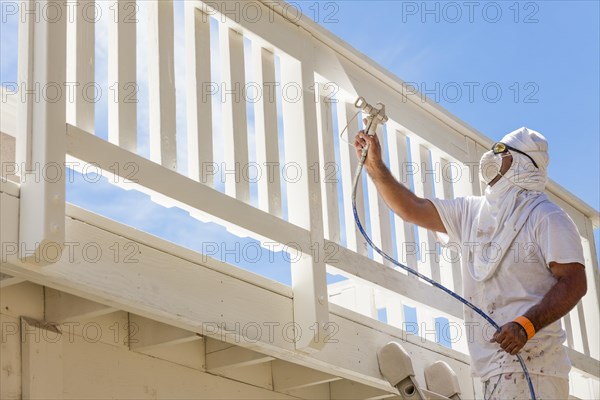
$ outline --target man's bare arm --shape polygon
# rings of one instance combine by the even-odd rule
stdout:
[[[578,263],[571,263],[561,264],[554,262],[550,262],[549,266],[553,275],[556,277],[557,281],[540,302],[530,308],[524,315],[534,326],[536,332],[567,314],[578,302],[585,294],[587,290],[587,284],[584,266]],[[527,335],[522,327],[513,321],[501,326],[501,330],[496,333],[490,342],[498,342],[505,351],[513,355],[517,353],[524,346],[527,341]]]
[[[378,191],[390,209],[404,220],[408,222],[416,224],[427,229],[447,233],[436,208],[430,200],[418,197],[395,179],[381,158],[381,148],[377,136],[368,136],[362,131],[356,136],[355,147],[359,158],[363,146],[369,142],[369,151],[365,163],[365,167],[369,175],[375,184]]]
[[[536,331],[538,331],[567,314],[579,301],[583,297],[587,291],[587,284],[584,266],[578,263],[573,263],[561,264],[554,262],[550,262],[549,265],[552,273],[557,280],[556,284],[548,292],[540,302],[532,307],[524,314],[532,323]]]

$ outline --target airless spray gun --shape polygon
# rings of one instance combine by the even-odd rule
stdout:
[[[381,107],[376,108],[366,102],[366,101],[363,97],[359,97],[355,102],[355,107],[360,108],[363,112],[367,114],[366,119],[367,128],[366,133],[371,136],[375,135],[376,129],[378,124],[383,124],[387,122],[388,118],[385,112],[385,105],[380,102],[376,103]],[[363,148],[359,167],[363,166],[368,150],[368,144]]]
[[[378,101],[379,108],[376,108],[366,102],[366,101],[363,97],[359,97],[354,103],[355,107],[360,108],[363,112],[367,114],[365,118],[366,124],[367,126],[366,133],[371,136],[375,136],[377,125],[387,123],[388,118],[385,112],[385,105]],[[353,201],[354,201],[358,184],[360,177],[361,171],[368,153],[369,143],[363,147],[360,160],[355,171],[354,178],[352,196]]]

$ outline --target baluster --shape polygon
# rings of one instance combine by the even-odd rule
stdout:
[[[392,326],[402,329],[404,329],[404,323],[405,319],[404,312],[404,305],[399,295],[389,293],[384,295],[385,301],[385,305],[387,312],[387,323]]]
[[[429,150],[423,145],[416,141],[413,141],[411,147],[412,160],[415,164],[419,172],[414,178],[415,194],[420,197],[427,198],[433,198],[432,178],[433,174],[429,154]],[[420,272],[438,282],[440,281],[440,272],[435,238],[433,232],[418,226],[420,260],[419,261],[419,272]]]
[[[250,203],[250,187],[248,179],[243,173],[248,167],[249,160],[246,103],[244,90],[245,84],[244,36],[221,22],[219,36],[221,55],[221,72],[222,116],[224,144],[224,168],[228,172],[225,177],[225,189],[227,194],[247,203]]]
[[[457,249],[453,244],[442,250],[442,254],[440,258],[440,265],[441,283],[458,293],[462,293],[462,281],[460,260],[459,255],[456,250]],[[435,177],[435,187],[436,197],[443,199],[453,199],[453,190],[452,183],[454,179],[453,171],[458,171],[458,165],[450,162],[437,151],[432,151],[432,158],[435,165],[435,170],[437,173]]]
[[[148,2],[149,39],[148,58],[149,122],[150,144],[150,154],[151,160],[165,167],[177,171],[176,130],[176,103],[174,65],[174,17],[172,0],[162,0]]]
[[[389,167],[392,174],[400,183],[410,189],[410,182],[408,172],[409,161],[406,135],[399,130],[397,126],[392,125],[388,121],[388,131]],[[414,233],[413,224],[407,223],[394,213],[394,221],[396,237],[396,246],[399,261],[407,265],[412,268],[417,268],[417,258],[414,250],[417,245]],[[407,273],[399,267],[395,269]],[[411,277],[416,278],[414,274],[410,274]]]
[[[187,118],[187,140],[188,174],[190,178],[212,187],[214,183],[213,174],[216,168],[213,163],[212,91],[214,84],[211,79],[210,17],[195,6],[195,2],[185,2],[185,28],[186,36],[185,43],[187,59],[186,78],[188,82],[186,86]]]
[[[584,235],[583,245],[585,262],[585,269],[587,280],[587,292],[582,301],[583,308],[587,323],[587,336],[592,339],[589,342],[590,356],[596,359],[600,359],[600,345],[599,341],[593,338],[598,338],[600,326],[600,316],[598,300],[599,292],[600,276],[598,268],[598,261],[595,245],[593,227],[592,221],[586,217],[585,220],[586,229]]]
[[[67,104],[67,122],[85,131],[93,134],[95,130],[94,123],[94,108],[96,100],[94,96],[96,92],[94,85],[95,51],[95,19],[100,16],[90,14],[89,10],[96,10],[95,0],[83,0],[74,3],[68,10],[72,13],[67,24],[67,39],[68,43],[67,52],[67,82],[74,83],[74,96],[73,101]]]
[[[280,175],[281,167],[279,159],[279,148],[278,127],[275,88],[276,77],[275,72],[275,55],[269,51],[253,40],[252,54],[253,62],[253,69],[255,84],[260,88],[261,92],[255,104],[255,133],[257,162],[262,173],[258,185],[258,192],[259,208],[281,218],[282,216],[281,180]]]
[[[320,149],[319,157],[320,165],[319,171],[320,175],[321,189],[324,196],[323,203],[323,218],[325,235],[331,242],[340,243],[340,226],[338,204],[337,182],[340,178],[339,169],[335,162],[334,144],[333,135],[333,124],[332,107],[336,105],[325,96],[320,94],[324,92],[322,84],[319,88],[319,102],[317,106],[317,114]]]
[[[582,326],[580,321],[578,307],[576,307],[568,313],[568,320],[570,323],[570,329],[572,337],[572,347],[573,349],[582,353],[584,352],[584,338],[582,334]]]
[[[114,15],[109,22],[108,77],[108,83],[111,93],[108,105],[108,138],[110,142],[132,152],[137,152],[137,117],[138,87],[136,75],[136,47],[137,5],[134,0],[119,0],[114,6]]]
[[[344,200],[344,207],[345,223],[347,247],[362,255],[367,255],[367,249],[363,238],[355,223],[351,201],[354,175],[358,161],[355,149],[353,146],[355,136],[358,131],[358,123],[356,119],[349,123],[358,110],[351,103],[339,102],[337,106],[338,128],[340,132],[348,125],[347,130],[344,136],[350,144],[340,140],[340,153],[342,185]],[[362,181],[359,181],[356,194],[356,207],[361,222],[366,230],[366,224],[364,208],[364,197]],[[361,118],[360,114],[356,118]]]
[[[479,152],[478,146],[473,139],[465,136],[465,142],[468,154],[467,159],[461,166],[462,168],[460,176],[457,180],[455,187],[455,195],[460,196],[478,196],[482,194],[481,186],[479,176],[479,162],[481,155]]]
[[[393,257],[390,216],[389,215],[389,208],[383,199],[379,194],[374,183],[369,177],[367,180],[367,188],[369,209],[371,228],[371,238],[376,245],[389,255]],[[382,148],[382,152],[386,152],[386,140],[383,128],[380,124],[376,131]],[[374,251],[374,260],[391,267],[395,265]],[[362,173],[366,173],[366,170]]]

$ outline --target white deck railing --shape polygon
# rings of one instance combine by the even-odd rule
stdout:
[[[436,289],[388,265],[377,257],[370,258],[353,220],[350,202],[351,176],[357,163],[353,148],[334,139],[356,113],[353,103],[358,94],[371,102],[384,101],[390,119],[379,133],[393,173],[420,196],[445,198],[482,194],[476,170],[480,156],[493,141],[431,102],[416,96],[407,96],[404,83],[313,22],[292,12],[284,2],[254,1],[233,7],[231,2],[185,1],[185,60],[174,60],[173,1],[147,2],[150,160],[137,154],[136,102],[127,101],[136,83],[136,45],[135,1],[119,1],[109,25],[108,85],[116,95],[108,107],[109,141],[94,137],[94,106],[79,89],[73,101],[39,102],[29,95],[19,110],[18,163],[63,164],[66,155],[97,164],[105,171],[120,174],[111,165],[137,163],[136,188],[191,212],[198,218],[215,219],[232,228],[266,240],[298,246],[304,255],[291,265],[295,322],[304,327],[327,326],[329,297],[353,287],[365,314],[376,318],[376,309],[387,308],[388,324],[406,328],[401,305],[416,306],[418,321],[431,328],[419,329],[419,335],[431,335],[433,318],[442,317],[461,326],[463,307]],[[81,87],[94,82],[94,23],[81,12],[95,1],[78,1],[72,23],[63,18],[35,23],[25,17],[20,27],[19,81],[51,88],[57,82],[79,82]],[[574,366],[597,381],[600,355],[598,293],[600,283],[593,230],[600,225],[597,212],[552,181],[548,186],[550,197],[571,215],[581,234],[587,264],[588,294],[563,320]],[[395,248],[402,261],[456,291],[461,293],[461,269],[454,253],[439,256],[432,234],[390,215],[369,179],[365,191],[359,194],[359,213],[369,219],[371,236],[391,255]],[[37,181],[21,187],[21,239],[29,250],[42,243],[64,241],[65,183],[63,179]],[[176,102],[174,63],[185,62],[187,126],[187,177],[177,171]],[[250,163],[247,103],[242,87],[263,94],[253,98],[256,163]],[[359,280],[332,285],[328,294],[325,271],[333,266],[340,273]],[[258,180],[258,208],[252,205],[248,168],[260,168],[263,177]],[[298,350],[317,351],[323,345],[307,335],[296,345]],[[224,144],[223,165],[215,164],[215,134],[220,132]],[[225,194],[217,189],[215,169],[234,171],[225,175]],[[283,219],[283,171],[298,175],[285,180],[288,217]],[[221,61],[215,65],[210,60],[217,41]],[[220,108],[214,102],[214,90],[225,91]],[[218,37],[211,39],[211,19],[219,24]],[[54,6],[64,10],[61,2],[45,1],[27,3]],[[271,94],[274,87],[281,92],[281,108]],[[360,128],[356,120],[349,126],[350,137]],[[246,76],[245,63],[249,56],[252,76]],[[453,347],[465,352],[466,346],[459,340]],[[278,151],[283,137],[284,164]],[[251,52],[245,50],[245,39],[251,42]],[[222,77],[217,83],[214,78],[217,69]],[[338,198],[338,184],[343,195]]]

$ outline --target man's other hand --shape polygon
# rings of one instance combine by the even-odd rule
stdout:
[[[496,332],[490,341],[499,343],[502,349],[513,356],[518,353],[526,343],[528,339],[524,328],[516,322],[512,322],[512,321],[503,325],[500,330]]]

